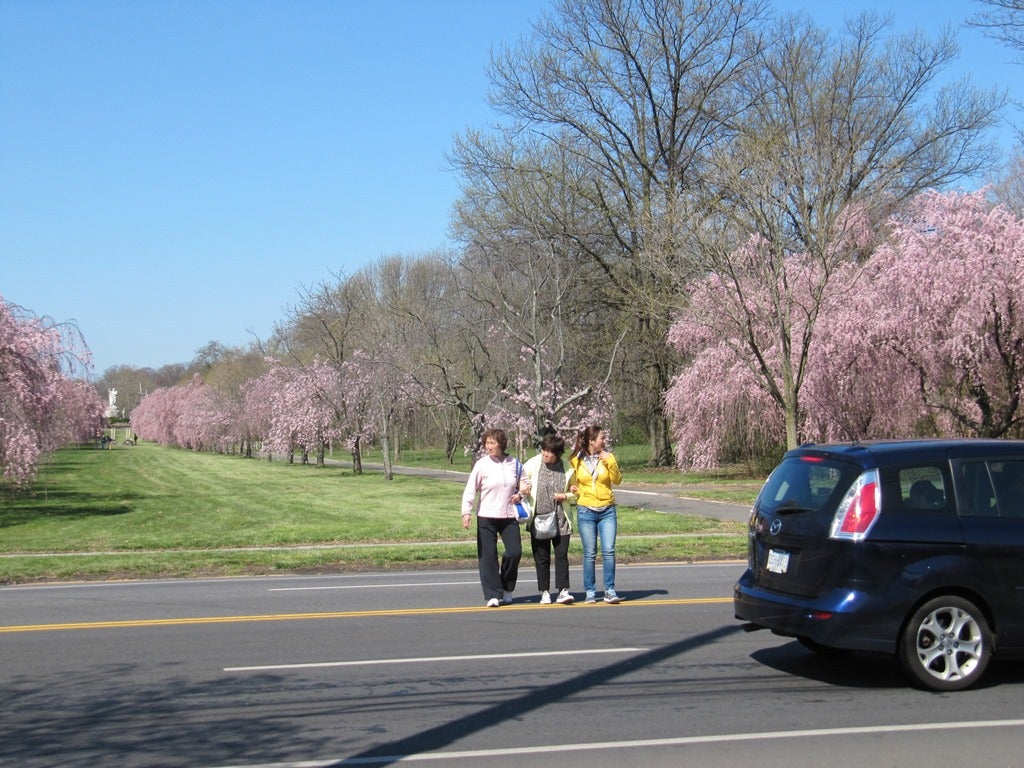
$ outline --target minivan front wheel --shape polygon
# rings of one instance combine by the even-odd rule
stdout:
[[[901,665],[913,679],[926,688],[941,691],[961,690],[974,684],[980,678],[988,664],[992,653],[991,633],[984,615],[972,602],[956,596],[942,596],[926,602],[913,614],[903,630],[899,647]]]

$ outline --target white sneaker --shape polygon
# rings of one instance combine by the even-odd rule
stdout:
[[[543,591],[540,598],[540,604],[545,605],[551,604],[551,597],[549,591]]]
[[[487,607],[491,608],[495,607],[499,607],[502,603],[496,598],[492,598],[487,601],[486,606]]]
[[[573,603],[575,599],[568,589],[564,589],[560,591],[556,600],[557,603],[562,604],[568,605]]]
[[[614,590],[606,590],[603,599],[605,603],[612,604],[617,604],[621,602],[621,598],[618,596]]]

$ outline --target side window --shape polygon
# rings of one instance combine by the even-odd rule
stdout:
[[[903,506],[911,510],[939,510],[947,508],[947,495],[942,470],[936,466],[903,467],[898,473],[898,485]]]
[[[993,485],[995,489],[998,513],[1001,517],[1016,518],[1024,518],[1024,461],[1013,461],[989,462],[989,468]]]
[[[989,473],[988,464],[982,461],[972,461],[959,464],[959,478],[963,491],[961,514],[969,516],[998,516],[998,510],[995,494]]]

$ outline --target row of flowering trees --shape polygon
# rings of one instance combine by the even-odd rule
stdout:
[[[270,359],[268,371],[244,382],[233,395],[209,385],[196,373],[188,384],[157,389],[142,400],[131,414],[132,429],[145,440],[195,450],[232,451],[241,446],[240,451],[252,456],[254,446],[260,455],[292,458],[298,452],[306,462],[312,454],[318,466],[323,465],[328,448],[343,443],[352,453],[356,471],[361,471],[362,448],[371,441],[381,445],[387,478],[392,476],[390,438],[410,412],[437,403],[439,398],[406,370],[407,359],[396,349],[381,348],[372,354],[360,349],[339,365],[319,358],[306,365],[285,365]],[[615,410],[604,385],[568,386],[552,375],[538,383],[523,374],[496,393],[494,406],[486,413],[477,415],[473,433],[478,435],[487,427],[501,427],[509,433],[512,443],[521,449],[531,447],[543,429],[556,429],[570,442],[577,428],[586,423],[607,423]]]
[[[88,381],[72,376],[75,368],[81,368],[88,354],[73,326],[52,324],[6,301],[0,295],[0,472],[3,482],[15,487],[26,486],[35,477],[40,460],[47,454],[70,443],[91,440],[102,426],[105,404]]]
[[[361,442],[387,432],[392,411],[410,405],[416,394],[408,382],[394,379],[379,382],[384,398],[365,384],[373,363],[363,356],[338,368],[318,358],[306,365],[287,366],[269,359],[267,372],[243,383],[236,393],[226,393],[205,383],[197,373],[188,384],[158,389],[144,398],[130,416],[134,431],[145,440],[196,450],[229,451],[239,446],[249,456],[255,447],[262,456],[315,456],[317,465],[323,465],[326,451],[331,445],[346,442],[358,458]]]
[[[1021,402],[1024,368],[1024,220],[1005,207],[989,205],[983,192],[922,194],[890,221],[879,244],[851,218],[847,255],[827,261],[794,252],[777,262],[766,256],[764,242],[753,237],[729,260],[730,270],[710,270],[685,288],[685,303],[667,339],[686,361],[665,394],[680,464],[708,468],[731,458],[773,454],[788,431],[786,421],[795,410],[799,441],[945,435],[1005,437],[1024,435]],[[358,350],[341,361],[316,360],[306,366],[274,364],[231,394],[210,387],[197,377],[190,384],[154,391],[132,414],[133,427],[143,438],[187,448],[220,450],[257,445],[264,455],[314,454],[321,464],[327,445],[347,443],[357,464],[366,441],[381,441],[387,462],[394,427],[415,409],[453,407],[406,348],[382,343],[372,351]],[[518,449],[527,449],[541,430],[552,427],[568,438],[584,423],[610,424],[614,411],[606,381],[565,380],[556,358],[526,344],[519,359],[481,408],[470,413],[476,438],[486,426],[503,426]],[[514,348],[514,338],[494,333],[487,339],[492,346]]]
[[[681,464],[707,468],[732,457],[765,454],[777,449],[794,402],[800,441],[943,435],[1024,437],[1024,220],[1005,207],[990,205],[983,194],[928,192],[890,221],[882,244],[871,247],[859,235],[847,258],[835,260],[827,277],[824,262],[799,253],[788,254],[778,270],[766,270],[765,244],[754,237],[735,254],[729,271],[711,270],[687,286],[685,308],[678,316],[667,339],[686,362],[665,394]],[[422,363],[404,347],[382,343],[335,360],[288,365],[268,360],[265,370],[232,391],[207,385],[199,375],[186,384],[156,389],[132,413],[133,428],[143,439],[199,450],[261,452],[264,456],[301,454],[322,464],[328,445],[347,444],[358,467],[363,444],[379,440],[390,462],[388,441],[411,411],[454,406],[417,368]],[[27,485],[45,452],[93,436],[102,423],[104,404],[91,386],[69,373],[86,354],[73,328],[50,324],[0,299],[0,464],[4,483]],[[615,411],[605,381],[565,380],[557,358],[524,344],[519,361],[492,393],[485,408],[472,413],[474,437],[486,426],[503,426],[521,450],[544,428],[554,428],[569,439],[585,423],[609,424]],[[516,342],[499,334],[492,343],[512,347]]]
[[[888,237],[864,262],[849,258],[827,282],[833,288],[823,295],[819,264],[799,254],[790,254],[784,271],[771,286],[751,272],[711,273],[692,283],[688,308],[677,318],[668,340],[689,360],[665,395],[674,422],[679,463],[701,467],[715,466],[734,449],[776,442],[785,433],[783,403],[776,387],[788,370],[792,390],[799,393],[798,423],[801,441],[942,435],[1020,438],[1024,432],[1021,398],[1024,393],[1024,220],[1003,206],[990,206],[983,193],[928,193],[919,196],[906,211],[891,221]],[[802,340],[784,349],[779,338]],[[786,336],[778,334],[780,323],[790,323]]]

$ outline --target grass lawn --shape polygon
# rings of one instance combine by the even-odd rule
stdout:
[[[647,445],[625,444],[612,447],[624,475],[624,482],[630,485],[660,487],[671,486],[679,495],[713,501],[738,503],[746,505],[752,504],[767,475],[767,471],[761,473],[749,466],[733,465],[709,472],[686,472],[673,468],[655,468],[648,466],[651,448]],[[450,464],[443,451],[438,449],[404,450],[396,463],[404,466],[469,472],[472,465],[470,458],[459,453]],[[382,463],[380,451],[370,451],[363,456],[364,463]],[[351,455],[337,450],[331,458],[341,462],[351,463]]]
[[[459,514],[461,483],[396,475],[390,482],[371,469],[358,476],[345,466],[315,466],[171,449],[145,443],[102,450],[91,448],[67,449],[52,455],[30,492],[0,491],[0,583],[115,578],[140,578],[426,567],[474,566],[476,561],[474,531],[461,529]],[[746,557],[743,525],[695,517],[662,514],[621,507],[617,552],[620,562]],[[442,453],[402,457],[400,463],[410,466],[447,466]],[[641,482],[640,471],[627,470],[627,482]],[[579,562],[579,538],[573,537],[574,557]]]

